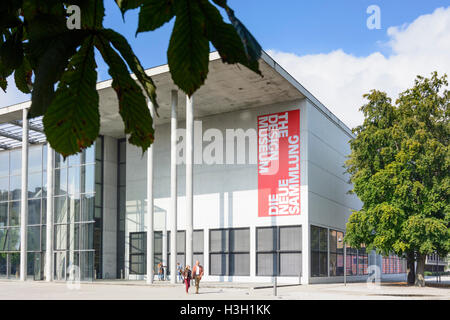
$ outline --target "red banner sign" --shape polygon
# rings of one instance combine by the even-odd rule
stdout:
[[[300,111],[298,110],[289,111],[260,116],[258,118],[258,217],[300,215]]]

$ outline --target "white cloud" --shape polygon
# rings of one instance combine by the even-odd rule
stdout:
[[[432,14],[422,15],[410,24],[399,27],[390,27],[387,31],[390,41],[386,44],[393,52],[388,58],[378,51],[364,57],[357,57],[346,53],[341,49],[324,54],[298,56],[294,54],[271,50],[267,50],[271,56],[339,118],[351,128],[362,123],[363,115],[358,110],[364,103],[363,95],[373,89],[385,91],[394,99],[404,90],[412,86],[414,80],[417,75],[429,76],[431,72],[436,71],[441,75],[445,73],[450,76],[450,7],[436,9]]]

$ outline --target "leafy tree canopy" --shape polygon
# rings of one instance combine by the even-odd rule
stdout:
[[[119,112],[125,125],[125,133],[129,135],[129,142],[146,150],[154,140],[153,120],[147,106],[146,97],[158,108],[155,84],[147,74],[125,38],[117,32],[103,27],[103,20],[105,13],[103,0],[1,0],[0,5],[0,86],[5,92],[8,86],[7,77],[13,74],[16,86],[25,93],[31,93],[32,99],[29,117],[43,116],[44,129],[48,142],[56,151],[65,156],[74,154],[91,145],[100,133],[99,97],[96,88],[97,76],[94,49],[98,50],[109,68],[113,88],[116,92],[119,103]],[[167,53],[169,67],[174,83],[188,95],[192,95],[205,81],[208,74],[209,48],[210,43],[216,48],[224,63],[234,64],[239,63],[260,74],[258,60],[261,55],[261,47],[224,0],[115,0],[123,15],[130,9],[139,9],[139,19],[136,33],[153,31],[169,21],[175,19]],[[67,9],[73,5],[79,6],[81,15],[80,28],[67,28],[71,15]],[[230,23],[224,21],[219,7],[225,11]],[[130,70],[136,75],[138,83],[129,75]]]
[[[450,250],[450,150],[449,146],[450,132],[449,112],[450,92],[446,89],[448,85],[446,76],[439,77],[435,71],[430,78],[417,77],[413,87],[400,94],[395,103],[383,92],[375,90],[364,96],[369,102],[361,108],[365,118],[364,123],[353,130],[357,137],[351,143],[351,155],[346,163],[347,169],[350,174],[354,192],[363,203],[362,210],[353,212],[347,225],[346,241],[356,247],[363,243],[370,249],[375,249],[384,254],[393,253],[406,256],[412,253],[418,261],[424,260],[425,255],[435,252],[444,257]]]

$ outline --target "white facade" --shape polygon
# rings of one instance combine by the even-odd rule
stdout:
[[[193,230],[203,230],[203,265],[205,269],[204,281],[271,282],[273,277],[258,275],[257,228],[273,226],[301,226],[301,238],[296,239],[300,249],[293,250],[301,264],[298,274],[278,277],[279,283],[343,282],[343,276],[331,277],[329,230],[345,232],[345,226],[352,210],[359,210],[362,204],[357,197],[348,193],[352,186],[348,184],[349,177],[345,172],[344,164],[350,152],[349,142],[353,137],[352,132],[323,105],[264,52],[260,62],[263,78],[244,68],[222,64],[216,52],[210,55],[210,73],[205,84],[194,96],[192,102],[194,118],[193,213]],[[153,198],[154,231],[163,232],[162,259],[165,265],[169,263],[168,255],[171,251],[167,234],[172,228],[171,212],[176,202],[177,211],[176,220],[177,230],[189,231],[188,206],[186,195],[186,173],[190,167],[182,160],[176,167],[177,199],[171,198],[171,181],[175,181],[171,168],[171,104],[178,99],[177,116],[177,158],[186,160],[186,126],[190,118],[186,113],[186,97],[174,86],[166,65],[147,70],[158,86],[159,116],[155,118],[156,138],[152,147],[153,164],[140,149],[127,143],[124,151],[120,146],[125,138],[122,121],[117,110],[117,99],[109,81],[97,84],[100,98],[101,128],[101,182],[96,181],[100,166],[97,162],[95,183],[102,186],[96,197],[101,193],[101,244],[97,244],[95,254],[100,258],[101,278],[145,279],[147,270],[130,273],[130,234],[148,231],[148,215],[147,198]],[[300,215],[258,217],[257,117],[283,111],[300,110]],[[213,275],[210,264],[210,233],[212,229],[248,228],[248,265],[247,275]],[[322,266],[321,276],[312,276],[311,260],[314,253],[311,249],[311,226],[320,227],[327,232],[326,264]],[[0,123],[10,123],[22,118],[22,111],[30,107],[30,101],[22,104],[0,109]],[[371,254],[370,261],[381,267],[381,257]],[[367,275],[348,277],[348,281],[366,279]],[[153,168],[153,182],[149,181],[148,168]],[[139,248],[141,254],[152,252],[149,248]],[[30,129],[36,131],[43,130],[31,124]],[[146,260],[143,256],[138,259],[143,266]],[[50,266],[46,274],[55,273]],[[153,184],[153,193],[146,189]],[[210,149],[216,146],[213,156]],[[237,132],[241,137],[233,139]],[[49,248],[53,243],[47,242]]]
[[[194,164],[194,230],[204,230],[204,253],[205,281],[271,281],[271,277],[256,276],[256,227],[302,225],[302,283],[309,283],[309,223],[344,231],[346,221],[352,210],[358,210],[361,204],[356,196],[347,194],[351,186],[347,183],[348,177],[344,175],[344,162],[350,151],[348,142],[351,138],[348,132],[331,121],[307,99],[293,101],[199,118],[195,118],[198,129],[201,122],[202,134],[197,130],[195,140],[197,163],[201,158],[201,151],[198,147],[204,132],[209,129],[218,129],[226,140],[226,130],[241,129],[245,131],[251,129],[256,133],[258,116],[272,113],[300,109],[301,197],[301,214],[293,216],[267,217],[258,217],[258,175],[256,163],[250,164],[250,146],[256,146],[256,134],[250,135],[246,142],[246,164],[226,164],[227,142],[221,141],[224,147],[223,160],[224,164]],[[219,276],[209,275],[209,229],[250,227],[250,276]],[[145,218],[146,212],[147,155],[134,146],[127,144],[126,159],[126,242],[130,232],[147,231]],[[155,230],[163,231],[165,217],[167,226],[171,226],[170,205],[170,156],[170,123],[156,127],[156,141],[154,145],[154,182]],[[178,197],[177,226],[178,230],[186,230],[185,199],[185,164],[178,164]],[[300,277],[279,277],[280,282],[299,283]],[[129,245],[125,244],[125,268],[128,269]],[[212,142],[203,140],[203,149]],[[184,121],[179,121],[178,128],[184,128]],[[144,278],[144,276],[129,275],[129,278]],[[184,145],[181,138],[178,143],[179,148]]]

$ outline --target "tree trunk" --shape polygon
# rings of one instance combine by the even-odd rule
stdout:
[[[415,285],[420,287],[424,287],[425,285],[424,270],[425,272],[425,263],[426,255],[419,254],[417,258],[417,265],[416,274]]]
[[[414,285],[416,276],[415,275],[415,261],[414,252],[410,252],[412,253],[407,253],[407,284],[410,285]]]

